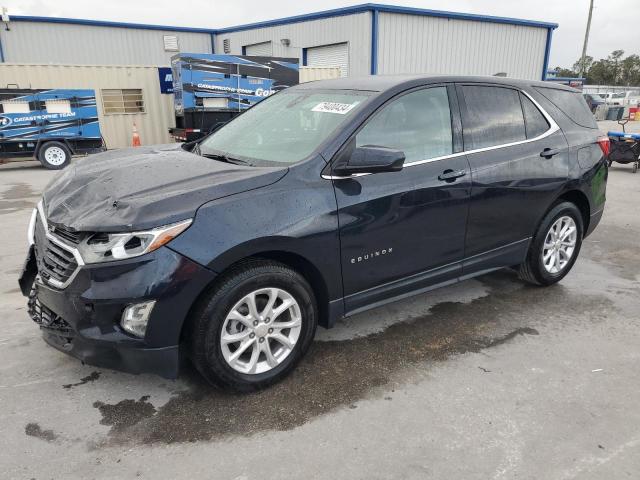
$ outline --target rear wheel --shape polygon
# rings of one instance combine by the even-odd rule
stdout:
[[[38,152],[38,159],[45,168],[55,170],[64,168],[69,164],[71,157],[71,153],[69,149],[65,144],[58,142],[48,142],[41,146]]]
[[[531,243],[526,259],[519,267],[519,274],[520,278],[530,283],[546,286],[553,284],[559,281],[570,271],[576,260],[582,243],[583,233],[583,225],[582,214],[575,204],[568,202],[562,202],[553,207],[543,219]]]
[[[282,264],[266,261],[251,261],[232,270],[217,288],[209,294],[195,313],[190,336],[192,361],[200,373],[212,384],[239,391],[252,391],[266,387],[280,380],[290,373],[309,348],[314,336],[317,323],[317,310],[312,289],[304,278],[297,272]]]

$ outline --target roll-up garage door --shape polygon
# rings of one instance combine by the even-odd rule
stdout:
[[[272,41],[267,41],[269,42],[264,42],[250,45],[246,45],[243,50],[244,50],[244,55],[255,56],[272,56]]]
[[[341,76],[344,77],[348,75],[348,43],[341,43],[336,44],[307,48],[307,66],[314,67],[340,67]]]

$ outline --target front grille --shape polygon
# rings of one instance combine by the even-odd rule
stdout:
[[[73,231],[64,226],[60,225],[55,225],[52,232],[53,234],[70,243],[74,245],[78,245],[82,237],[82,232]]]
[[[49,239],[46,234],[45,225],[39,215],[36,219],[34,238],[35,242],[34,246],[38,271],[42,279],[47,282],[58,286],[67,282],[78,266],[73,253],[70,249],[60,246]]]
[[[73,337],[73,331],[70,325],[61,317],[42,304],[37,297],[37,289],[34,285],[29,295],[28,302],[28,313],[32,320],[38,324],[41,328],[66,337]]]

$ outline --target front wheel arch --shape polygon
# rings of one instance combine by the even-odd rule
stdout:
[[[287,251],[271,250],[257,253],[239,260],[228,266],[210,283],[201,291],[189,310],[181,329],[180,342],[184,343],[189,331],[189,324],[194,314],[201,306],[203,302],[224,280],[229,273],[246,263],[265,261],[274,261],[282,264],[292,269],[304,277],[311,287],[315,296],[318,312],[318,325],[326,328],[330,325],[329,312],[329,297],[327,285],[320,271],[308,260],[300,255]]]
[[[247,258],[231,267],[203,292],[199,300],[190,313],[182,335],[181,350],[185,351],[198,371],[211,383],[218,386],[246,392],[263,388],[283,378],[295,367],[309,347],[313,340],[318,318],[317,301],[312,288],[301,274],[284,264],[267,259]],[[303,322],[301,336],[291,353],[283,363],[266,372],[239,372],[223,360],[224,348],[217,346],[220,328],[224,328],[224,313],[233,303],[238,290],[244,295],[243,290],[252,290],[261,286],[263,281],[273,281],[278,288],[285,288],[287,293],[293,294],[300,303],[300,308],[308,314]],[[254,336],[266,334],[257,330]],[[260,277],[274,277],[269,280]],[[259,324],[256,319],[254,326]]]

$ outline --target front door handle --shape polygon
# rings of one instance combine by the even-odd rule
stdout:
[[[443,181],[450,183],[455,181],[458,178],[462,177],[466,175],[466,171],[464,170],[456,171],[449,169],[448,169],[438,176],[438,180]]]
[[[546,148],[540,153],[540,157],[543,157],[548,159],[562,152],[562,150],[560,149],[556,149]]]

